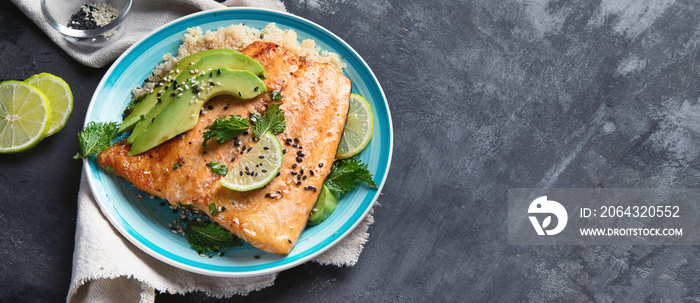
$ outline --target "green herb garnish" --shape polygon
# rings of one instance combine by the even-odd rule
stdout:
[[[270,98],[271,96],[272,100],[277,101],[281,100],[283,97],[283,95],[279,92],[275,90],[270,93]]]
[[[217,204],[213,202],[209,204],[209,209],[212,216],[215,216],[219,211],[216,205]]]
[[[266,112],[260,116],[255,118],[255,125],[253,129],[253,135],[257,138],[262,138],[260,137],[268,131],[274,134],[278,134],[284,131],[286,127],[286,122],[284,114],[284,111],[280,109],[281,103],[274,103],[270,104]]]
[[[98,153],[107,148],[111,145],[111,140],[116,134],[119,127],[119,124],[115,122],[97,122],[91,121],[82,131],[78,133],[78,137],[80,146],[80,151],[72,158],[76,159],[85,158]]]
[[[110,167],[112,166],[106,165],[105,168],[105,170],[111,173],[112,172],[114,172],[114,168]]]
[[[208,164],[213,172],[221,175],[224,176],[228,173],[228,168],[224,165],[226,164],[221,164],[217,161],[213,161]]]
[[[328,187],[332,192],[338,196],[345,193],[349,192],[362,182],[366,182],[370,188],[375,189],[378,187],[373,181],[373,177],[366,164],[362,163],[358,158],[350,158],[350,159],[338,160],[334,163],[330,173],[323,184],[324,187]]]
[[[183,209],[189,210],[193,210],[195,209],[194,205],[185,205],[180,202],[177,202],[177,206]]]
[[[187,240],[194,250],[205,252],[212,252],[231,247],[235,245],[240,245],[237,237],[230,232],[214,222],[199,222],[195,220],[191,220],[187,223],[186,234]]]
[[[251,127],[251,124],[245,119],[240,116],[229,115],[228,120],[225,116],[217,119],[211,124],[205,127],[207,131],[203,133],[203,140],[202,145],[205,149],[208,141],[213,138],[220,145],[229,140],[239,135]]]
[[[179,162],[175,163],[173,166],[173,170],[174,170],[178,169],[181,165],[181,163]]]

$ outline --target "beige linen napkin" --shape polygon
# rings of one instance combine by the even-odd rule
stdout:
[[[158,260],[143,252],[121,236],[110,224],[100,211],[89,188],[85,175],[82,175],[78,202],[78,212],[72,276],[67,302],[154,302],[156,290],[167,293],[180,294],[196,291],[202,291],[213,297],[229,297],[235,295],[241,295],[273,285],[277,274],[272,274],[247,278],[223,278],[200,275],[175,268]],[[351,266],[356,263],[368,237],[367,228],[374,222],[371,212],[344,240],[313,260],[322,265]]]
[[[78,199],[78,210],[72,275],[67,302],[155,302],[155,291],[174,294],[182,294],[199,290],[213,297],[227,297],[246,294],[274,284],[276,274],[245,278],[217,278],[193,273],[178,269],[162,262],[141,251],[118,233],[102,214],[83,174]],[[79,62],[92,67],[101,67],[110,63],[131,45],[158,27],[177,18],[201,10],[221,8],[228,6],[252,6],[285,11],[284,5],[277,0],[228,0],[222,4],[212,0],[162,0],[134,1],[130,18],[123,26],[124,32],[118,40],[103,48],[96,48],[71,44],[46,23],[41,13],[40,0],[10,0],[28,16],[58,45]],[[335,246],[313,260],[322,265],[351,266],[356,263],[368,237],[367,229],[374,220],[370,213],[348,236]]]
[[[277,0],[228,0],[222,3],[212,0],[140,0],[133,1],[129,18],[121,26],[122,34],[118,40],[106,45],[77,45],[65,40],[61,34],[50,26],[46,21],[41,10],[40,0],[9,0],[16,5],[61,48],[69,55],[82,64],[92,67],[103,67],[110,63],[129,47],[157,28],[175,19],[198,11],[221,8],[228,6],[250,6],[285,11],[284,4]],[[85,3],[97,2],[85,0]],[[58,0],[45,0],[49,2]]]

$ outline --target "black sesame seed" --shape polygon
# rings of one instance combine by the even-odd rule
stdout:
[[[288,240],[288,241],[291,245],[292,241],[289,239]]]
[[[296,161],[298,162],[302,162],[304,160],[300,157],[296,157]]]
[[[246,166],[245,169],[247,171],[249,171],[249,167]]]
[[[241,96],[242,98],[242,95],[240,91],[238,93],[240,98]]]
[[[286,154],[286,149],[283,149],[283,154]]]
[[[292,168],[296,168],[297,166],[297,164],[293,164],[292,167]]]
[[[264,159],[265,157],[261,155],[260,157],[259,155],[259,159]]]
[[[221,73],[221,69],[217,69],[217,74],[220,75]]]
[[[240,171],[239,175],[242,176],[243,176],[244,172],[242,171]]]
[[[264,197],[268,197],[272,196],[268,193],[264,195],[266,196]]]
[[[275,175],[278,176],[282,173],[280,172],[279,172]]]
[[[236,158],[234,156],[231,160],[231,162],[234,162]]]
[[[297,155],[300,157],[304,157],[304,153],[301,151],[297,151]]]
[[[226,207],[224,206],[222,206],[221,211],[225,211],[226,209]]]
[[[250,133],[248,131],[244,131],[243,134],[243,135],[247,135]]]
[[[265,173],[268,171],[265,169],[260,170],[263,172],[261,173]]]
[[[298,138],[294,138],[294,142],[299,143],[299,139]]]
[[[314,176],[314,172],[315,171],[311,170],[309,172],[311,176]]]
[[[161,97],[163,95],[161,93],[157,93],[157,97]]]
[[[297,173],[298,172],[294,171],[289,172],[293,175],[297,175]]]
[[[227,105],[223,108],[226,110],[230,107]]]
[[[304,174],[304,170],[302,168],[300,171],[300,174],[304,175],[302,174]]]
[[[302,180],[306,180],[307,178],[307,177],[305,174],[302,178]]]
[[[297,180],[301,180],[302,179],[302,175],[297,175]]]
[[[299,145],[295,143],[295,144],[292,145],[293,147],[298,148],[299,146]]]
[[[211,73],[210,71],[209,77],[212,77],[213,75],[212,71]],[[212,85],[214,85],[213,82]]]
[[[265,150],[269,150],[269,147],[266,146],[262,148]]]
[[[258,91],[259,87],[255,87],[254,90],[254,91]]]
[[[324,164],[323,163],[319,163],[318,165],[319,167],[323,167]]]
[[[211,167],[211,163],[206,163],[206,166]]]
[[[252,149],[252,147],[249,147],[247,150],[247,152],[250,152]]]
[[[172,93],[169,95],[173,96],[176,96],[176,93]]]

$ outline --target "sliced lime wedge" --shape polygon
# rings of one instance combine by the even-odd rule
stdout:
[[[226,176],[220,180],[220,184],[229,189],[237,191],[248,191],[260,188],[266,185],[274,179],[282,166],[283,160],[282,146],[278,139],[268,131],[260,139],[250,151],[242,157],[236,165],[231,168]]]
[[[42,92],[33,86],[26,83],[18,81],[5,81],[0,84],[0,153],[9,153],[25,151],[33,147],[41,141],[46,135],[50,125],[51,119],[51,108],[47,99]]]
[[[343,133],[336,154],[336,159],[346,159],[354,156],[360,153],[369,143],[372,138],[373,132],[373,117],[370,105],[362,96],[355,94],[351,94],[350,98],[348,115]]]
[[[47,98],[51,108],[51,121],[47,136],[53,135],[65,126],[73,107],[73,96],[69,86],[64,80],[54,75],[47,73],[40,73],[28,78],[25,82],[35,87],[43,93]]]

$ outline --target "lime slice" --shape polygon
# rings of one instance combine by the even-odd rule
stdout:
[[[51,120],[51,110],[48,100],[41,91],[26,83],[18,81],[5,81],[0,84],[0,153],[6,153],[19,152],[30,149],[40,142],[46,136]]]
[[[48,99],[52,111],[51,116],[51,121],[47,136],[53,135],[64,127],[69,117],[73,107],[73,97],[69,86],[64,80],[54,75],[47,73],[39,73],[24,81],[40,90]]]
[[[260,139],[251,150],[241,158],[237,164],[230,169],[228,173],[220,182],[221,185],[229,189],[237,191],[248,191],[260,188],[269,183],[277,174],[282,166],[283,158],[282,146],[278,139],[268,131]]]
[[[373,134],[373,117],[370,105],[362,96],[355,94],[351,94],[350,98],[349,107],[346,123],[338,148],[336,155],[336,159],[346,159],[356,155],[362,151],[367,146],[371,139]]]

